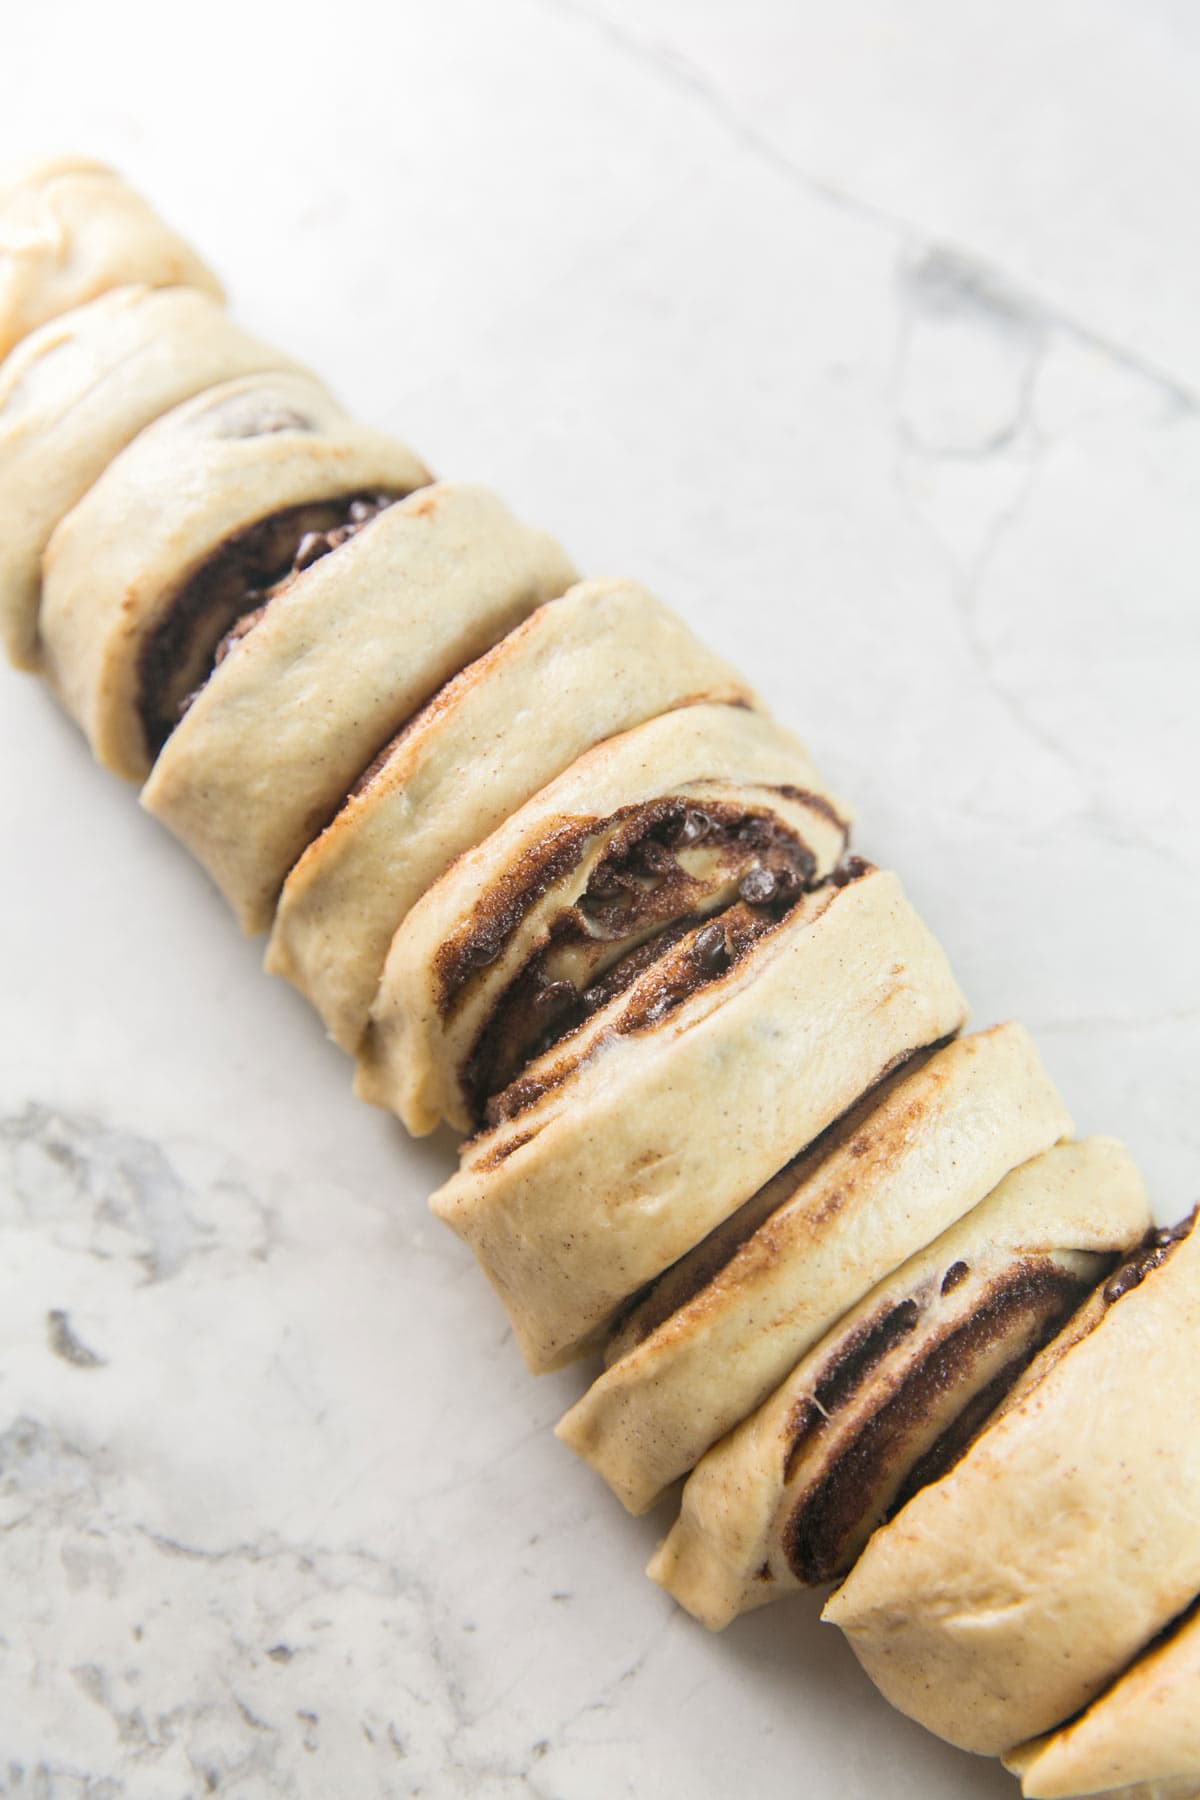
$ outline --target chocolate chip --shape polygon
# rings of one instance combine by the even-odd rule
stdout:
[[[1105,1300],[1113,1304],[1140,1284],[1144,1278],[1145,1270],[1136,1261],[1125,1265],[1112,1276],[1105,1286],[1103,1291]]]
[[[700,842],[708,835],[712,828],[712,822],[704,812],[687,808],[678,819],[672,821],[667,832],[667,842],[674,848],[687,848]]]
[[[554,981],[539,989],[533,997],[532,1003],[540,1012],[559,1008],[576,1000],[576,991],[572,983],[565,981]]]
[[[293,571],[299,573],[306,569],[326,554],[329,546],[325,532],[308,531],[300,540],[293,557]]]
[[[714,922],[704,927],[697,935],[691,947],[691,955],[698,965],[706,971],[712,972],[723,966],[729,955],[723,925]]]
[[[943,1296],[949,1294],[969,1273],[969,1266],[964,1261],[956,1261],[946,1272],[943,1278],[940,1291]]]
[[[462,961],[468,968],[482,968],[494,962],[500,953],[500,944],[484,938],[479,938],[467,945],[462,954]]]
[[[582,992],[581,999],[583,1004],[588,1013],[593,1013],[605,1004],[606,998],[605,989],[598,985],[587,988]]]
[[[771,870],[763,867],[756,867],[747,872],[740,880],[738,890],[741,897],[748,905],[765,905],[775,897],[777,885],[776,876]]]
[[[378,502],[362,498],[358,498],[352,501],[349,508],[349,519],[356,524],[361,524],[374,516],[379,509]]]
[[[773,871],[776,884],[776,897],[785,901],[793,900],[801,889],[802,879],[798,871],[789,864],[785,864]]]

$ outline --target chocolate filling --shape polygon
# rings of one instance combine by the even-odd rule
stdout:
[[[1188,1237],[1196,1224],[1200,1211],[1200,1206],[1174,1226],[1155,1229],[1149,1232],[1138,1249],[1118,1267],[1105,1283],[1102,1291],[1104,1300],[1110,1305],[1114,1304],[1144,1281],[1147,1275],[1164,1264],[1181,1242]]]
[[[231,537],[193,572],[171,599],[161,620],[143,643],[138,661],[138,709],[148,750],[155,757],[216,666],[261,619],[270,601],[284,584],[356,534],[401,495],[382,491],[346,495],[280,510]]]
[[[480,1130],[495,1128],[521,1115],[549,1092],[562,1086],[607,1036],[627,1035],[658,1023],[705,986],[731,972],[760,938],[778,927],[787,911],[754,909],[740,901],[689,937],[686,929],[695,923],[687,920],[683,939],[672,936],[671,947],[664,950],[659,938],[649,967],[629,986],[643,986],[640,994],[600,1035],[573,1052],[570,1041],[579,1027],[562,1035],[565,1053],[549,1068],[517,1078],[487,1101]],[[816,892],[829,884],[819,882],[810,892]],[[716,941],[714,928],[720,931],[720,945]],[[872,865],[863,865],[864,874]]]
[[[1090,1291],[1086,1282],[1051,1263],[1025,1262],[1001,1279],[974,1313],[929,1345],[805,1494],[786,1525],[784,1545],[788,1563],[799,1580],[810,1586],[834,1579],[847,1570],[872,1529],[892,1515],[925,1484],[946,1474],[963,1454],[1018,1377]],[[807,1401],[798,1411],[798,1437],[788,1458],[792,1473],[804,1448],[828,1428],[835,1406],[860,1387],[866,1375],[915,1324],[898,1306],[861,1342],[852,1344],[823,1378],[816,1407]],[[953,1423],[927,1444],[931,1416],[954,1395],[962,1395]],[[1011,1346],[998,1371],[980,1380],[990,1361]]]
[[[706,979],[722,973],[748,945],[738,940],[758,935],[779,919],[811,884],[815,868],[814,854],[772,814],[713,803],[703,806],[672,797],[625,810],[582,894],[552,922],[545,942],[508,985],[472,1049],[463,1072],[463,1085],[476,1118],[485,1117],[488,1097],[510,1086],[521,1069],[630,987],[661,956],[734,893],[743,905],[700,929],[671,981],[660,985],[643,1015],[625,1022],[630,1031],[666,1016]],[[563,842],[542,859],[537,882],[543,888],[578,862],[585,846],[567,831]],[[485,950],[489,961],[501,952],[498,937],[473,932],[467,959],[476,962]]]

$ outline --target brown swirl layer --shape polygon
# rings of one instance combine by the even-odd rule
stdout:
[[[796,1411],[786,1476],[790,1481],[806,1461],[813,1465],[784,1529],[784,1551],[796,1579],[808,1585],[835,1580],[850,1568],[872,1531],[898,1510],[915,1492],[953,1467],[1030,1362],[1092,1290],[1088,1276],[1049,1259],[1027,1257],[991,1282],[964,1317],[925,1321],[932,1294],[910,1296],[864,1326],[844,1344]],[[951,1294],[971,1273],[955,1264],[936,1291]]]
[[[685,935],[699,927],[674,973],[675,999],[659,984],[656,1000],[659,1018],[743,954],[750,940],[775,923],[812,884],[817,863],[809,847],[768,810],[670,797],[629,807],[604,820],[576,820],[550,836],[507,882],[495,884],[444,953],[441,994],[447,1009],[463,994],[471,975],[499,957],[533,904],[604,843],[583,890],[553,917],[537,950],[509,980],[472,1045],[463,1070],[463,1086],[475,1117],[492,1123],[512,1113],[488,1106],[489,1099],[512,1087],[524,1068],[628,990]],[[654,1020],[630,1018],[629,1031]]]
[[[142,645],[138,665],[138,709],[150,754],[157,754],[210,675],[238,641],[260,621],[270,600],[297,575],[348,540],[402,495],[380,491],[350,494],[282,509],[233,536],[199,566],[172,596],[162,618]]]

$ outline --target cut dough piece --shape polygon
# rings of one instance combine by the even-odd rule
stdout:
[[[382,512],[354,538],[285,584],[253,629],[234,646],[192,703],[158,760],[142,799],[209,871],[248,932],[267,928],[282,880],[383,743],[450,677],[515,624],[574,580],[574,572],[555,540],[520,523],[489,490],[463,484],[437,484]]]
[[[605,1356],[610,1365],[560,1423],[557,1434],[599,1472],[631,1511],[644,1512],[723,1435],[748,1417],[843,1314],[888,1274],[982,1200],[1009,1171],[1070,1133],[1070,1119],[1024,1027],[1011,1023],[952,1043],[890,1078],[670,1271],[621,1322]]]
[[[41,629],[48,673],[64,704],[83,728],[99,761],[130,780],[142,780],[189,691],[204,679],[217,643],[239,615],[247,588],[270,580],[289,565],[298,541],[316,520],[295,513],[309,503],[343,500],[372,489],[404,493],[429,479],[422,465],[395,440],[355,424],[317,381],[297,372],[227,382],[177,407],[139,433],[56,528],[45,554]]]
[[[675,708],[701,701],[756,703],[734,672],[642,587],[629,581],[591,581],[541,608],[443,687],[388,747],[329,825],[302,856],[283,886],[267,954],[267,968],[288,978],[315,1006],[336,1041],[352,1054],[359,1046],[392,937],[404,916],[457,856],[472,848],[592,745]]]
[[[761,1408],[706,1455],[684,1487],[680,1518],[650,1564],[649,1573],[710,1629],[721,1629],[738,1613],[798,1589],[834,1580],[851,1566],[873,1529],[917,1491],[952,1466],[1038,1351],[1150,1224],[1144,1185],[1125,1151],[1109,1140],[1051,1148],[1010,1173],[976,1208],[872,1291],[807,1355]]]
[[[1200,1604],[1199,1600],[1077,1719],[1053,1735],[1023,1745],[1005,1756],[1006,1766],[1021,1778],[1025,1800],[1067,1800],[1071,1796],[1102,1796],[1115,1800],[1151,1794],[1165,1800],[1190,1800],[1200,1793]]]
[[[528,1070],[525,1108],[466,1146],[460,1171],[432,1198],[433,1211],[472,1246],[509,1313],[520,1348],[535,1372],[563,1365],[594,1344],[625,1300],[689,1250],[904,1057],[958,1030],[966,1008],[939,946],[911,909],[894,874],[868,869],[842,887],[832,882],[801,899],[777,927],[740,948],[730,925],[731,962],[708,976],[693,933],[572,1038]]]
[[[1200,1432],[1200,1231],[1173,1245],[1151,1243],[1149,1273],[1141,1257],[1109,1279],[1102,1293],[1032,1365],[995,1420],[948,1476],[922,1491],[871,1543],[824,1613],[845,1631],[861,1663],[892,1704],[960,1747],[996,1756],[1057,1726],[1089,1703],[1200,1590]]]
[[[138,283],[154,286],[188,285],[222,298],[219,282],[195,254],[115,172],[99,163],[73,157],[43,162],[0,181],[0,359],[24,336],[51,319],[116,286]]]
[[[462,1130],[483,1122],[488,1098],[507,1086],[540,1044],[577,1026],[585,1011],[610,997],[603,980],[632,954],[682,920],[704,916],[735,900],[753,869],[768,905],[791,899],[832,870],[845,850],[847,826],[797,741],[763,716],[741,707],[699,705],[662,715],[590,750],[453,866],[410,912],[393,939],[360,1054],[359,1096],[396,1110],[413,1133],[428,1132],[443,1116]]]
[[[38,624],[42,558],[54,528],[138,432],[168,410],[206,389],[244,375],[288,368],[291,360],[243,333],[209,294],[188,287],[151,288],[143,285],[117,288],[55,319],[27,337],[0,367],[0,514],[6,522],[0,545],[0,625],[9,659],[27,669],[39,665]]]

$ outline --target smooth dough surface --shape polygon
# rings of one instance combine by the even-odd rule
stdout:
[[[1154,1792],[1173,1797],[1200,1794],[1200,1604],[1170,1634],[1147,1651],[1082,1716],[1057,1733],[1019,1747],[1004,1758],[1007,1766],[1021,1777],[1025,1800],[1062,1800],[1078,1795],[1124,1796]]]
[[[55,527],[139,431],[173,407],[206,389],[240,376],[290,367],[290,360],[244,333],[210,294],[189,287],[153,288],[142,285],[116,288],[62,315],[28,336],[0,366],[0,514],[6,522],[0,545],[0,627],[9,659],[30,670],[39,663],[38,628],[42,557]]]
[[[689,1470],[712,1444],[748,1416],[843,1313],[901,1263],[983,1199],[1008,1171],[1071,1132],[1071,1120],[1025,1028],[1010,1023],[952,1042],[894,1084],[844,1136],[842,1126],[772,1185],[772,1210],[709,1277],[693,1281],[689,1264],[704,1257],[704,1245],[663,1279],[681,1286],[679,1300],[653,1330],[629,1343],[559,1424],[558,1435],[599,1472],[631,1511],[646,1511],[670,1483]]]
[[[732,670],[638,583],[614,580],[580,583],[555,603],[543,606],[449,682],[411,722],[369,783],[351,797],[291,871],[281,893],[267,954],[267,968],[288,978],[316,1007],[335,1040],[351,1053],[358,1049],[392,936],[413,905],[459,855],[472,848],[592,745],[673,708],[704,700],[754,704],[753,696]]]
[[[1200,1230],[1194,1230],[1165,1263],[1105,1312],[1093,1329],[1062,1356],[1052,1344],[1033,1366],[1008,1407],[949,1475],[923,1491],[874,1538],[824,1614],[843,1629],[866,1671],[895,1706],[962,1748],[995,1755],[1055,1727],[1086,1705],[1200,1590],[1200,1431]]]
[[[357,536],[293,580],[270,604],[263,619],[218,666],[165,746],[143,794],[143,803],[172,830],[208,870],[248,932],[266,928],[283,878],[380,747],[440,684],[535,608],[570,584],[575,574],[555,540],[519,522],[488,489],[444,482],[424,489],[382,513]]]
[[[704,1457],[684,1487],[679,1519],[647,1571],[705,1625],[719,1630],[737,1614],[805,1585],[790,1559],[788,1541],[793,1515],[819,1486],[839,1453],[855,1454],[856,1433],[909,1367],[917,1367],[928,1346],[956,1332],[989,1307],[1008,1279],[1019,1288],[1031,1269],[1048,1268],[1087,1290],[1111,1267],[1111,1257],[1139,1241],[1151,1222],[1144,1184],[1126,1151],[1109,1139],[1049,1148],[1010,1172],[984,1200],[875,1288],[797,1365],[764,1404]],[[906,1306],[919,1310],[915,1328],[899,1338],[828,1416],[827,1430],[797,1445],[797,1427],[828,1369],[853,1361],[856,1344],[877,1324]],[[931,1439],[949,1426],[971,1392],[943,1394],[937,1388],[920,1399],[929,1418]],[[977,1388],[1002,1371],[1015,1345],[998,1329],[994,1348],[985,1343],[971,1377]],[[915,1458],[902,1432],[889,1447],[901,1460],[894,1474],[897,1488]]]
[[[561,1366],[593,1344],[624,1300],[686,1252],[836,1118],[898,1059],[959,1029],[966,1006],[939,946],[911,909],[894,874],[872,871],[844,888],[824,888],[808,896],[739,963],[653,1027],[599,1039],[587,1060],[525,1113],[467,1145],[460,1171],[433,1196],[432,1210],[471,1245],[508,1311],[525,1361],[536,1371]]]
[[[591,749],[450,868],[407,915],[391,944],[360,1054],[357,1090],[362,1097],[395,1110],[414,1134],[430,1131],[443,1116],[463,1131],[473,1122],[462,1082],[462,1067],[499,997],[545,936],[556,912],[569,905],[586,882],[591,860],[601,856],[600,836],[584,842],[568,869],[525,906],[500,955],[473,977],[447,1007],[439,992],[439,952],[480,918],[510,907],[514,879],[554,839],[605,822],[620,811],[670,795],[735,803],[740,789],[747,803],[774,807],[811,847],[822,875],[835,866],[846,844],[846,826],[799,742],[763,715],[741,707],[698,705],[662,715]],[[814,811],[785,795],[789,785],[798,794],[817,795],[833,812]]]
[[[5,356],[22,337],[56,316],[114,287],[135,282],[155,286],[185,285],[203,290],[219,300],[223,296],[217,279],[185,242],[163,222],[145,200],[108,167],[86,159],[62,158],[41,163],[0,179],[0,359]]]
[[[375,487],[415,488],[428,478],[424,467],[395,439],[356,424],[314,378],[298,372],[240,378],[192,398],[149,425],[117,457],[54,531],[44,558],[42,633],[47,671],[65,707],[83,728],[99,761],[128,780],[144,780],[152,763],[138,709],[140,652],[180,588],[226,541],[269,515],[302,503]]]

